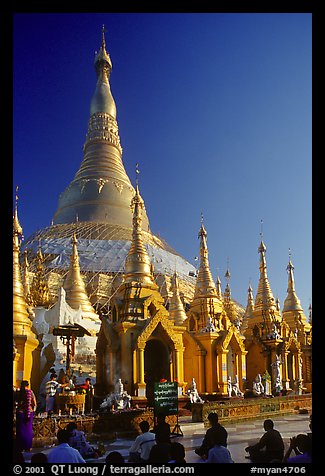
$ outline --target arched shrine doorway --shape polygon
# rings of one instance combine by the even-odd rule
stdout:
[[[166,344],[164,344],[160,339],[151,339],[147,341],[144,353],[144,371],[146,387],[146,396],[149,406],[153,406],[154,396],[154,383],[164,379],[168,381],[170,380],[170,352]]]

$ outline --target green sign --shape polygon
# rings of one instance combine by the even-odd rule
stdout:
[[[173,415],[178,413],[178,386],[177,382],[170,382],[160,382],[154,383],[154,412],[156,416],[160,414],[165,415]]]

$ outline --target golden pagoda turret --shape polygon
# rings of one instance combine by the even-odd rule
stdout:
[[[242,323],[241,330],[241,331],[244,335],[247,328],[248,328],[248,324],[249,320],[253,317],[254,306],[254,302],[253,291],[251,284],[249,284],[248,293],[247,303]]]
[[[40,244],[37,254],[37,265],[36,272],[33,279],[31,287],[31,299],[34,307],[42,307],[47,308],[50,304],[49,289],[46,277],[45,276],[45,272],[43,262],[44,264],[44,258],[42,252],[41,246]]]
[[[289,256],[289,262],[287,266],[288,278],[287,295],[283,305],[282,314],[284,320],[290,327],[293,332],[299,331],[304,332],[305,330],[310,331],[310,324],[308,323],[299,299],[297,295],[295,290],[294,273],[294,267],[291,260],[291,256]]]
[[[280,333],[280,327],[282,320],[281,314],[277,308],[276,303],[271,288],[267,274],[267,267],[265,254],[266,252],[266,247],[262,239],[258,249],[260,255],[259,266],[260,275],[254,305],[253,317],[248,322],[248,328],[246,331],[246,336],[252,335],[253,329],[256,325],[259,327],[261,335],[265,337],[271,332],[275,324],[276,324]]]
[[[226,281],[226,285],[225,290],[223,296],[223,305],[227,315],[229,319],[234,324],[237,320],[237,315],[235,307],[231,299],[230,278],[230,272],[228,267],[225,274]]]
[[[187,317],[185,311],[184,306],[181,299],[179,289],[177,272],[175,272],[171,279],[171,287],[172,295],[169,301],[169,306],[168,310],[170,319],[174,321],[175,325],[183,325]]]
[[[19,387],[21,381],[25,379],[34,384],[32,377],[32,373],[36,368],[33,369],[33,363],[37,361],[37,356],[33,352],[39,347],[39,342],[32,330],[32,322],[29,316],[28,309],[28,305],[26,301],[21,275],[19,257],[21,240],[23,236],[23,231],[18,219],[17,202],[18,198],[16,195],[16,201],[13,219],[13,335],[15,346],[15,352],[13,364],[13,383],[15,387]]]
[[[221,281],[219,276],[217,276],[216,285],[216,287],[217,295],[220,301],[222,301],[223,297],[222,292]]]
[[[23,334],[25,329],[31,328],[32,324],[27,309],[28,306],[26,301],[24,289],[22,282],[19,259],[21,239],[23,236],[23,231],[18,218],[17,205],[16,203],[13,220],[13,311],[14,333]]]
[[[266,247],[262,239],[259,247],[258,251],[260,255],[260,266],[259,264],[260,275],[257,292],[255,299],[255,311],[272,311],[276,310],[276,306],[275,301],[270,285],[267,274],[267,269],[265,253],[266,253]]]
[[[136,185],[135,194],[131,202],[131,207],[133,211],[133,220],[132,243],[126,258],[125,265],[125,283],[137,282],[142,285],[157,286],[154,282],[153,271],[153,266],[147,251],[144,245],[142,235],[142,212],[144,208],[144,202],[140,195],[139,191],[138,182]]]
[[[66,293],[66,301],[72,308],[76,310],[81,307],[83,317],[98,317],[90,301],[87,293],[85,284],[82,278],[79,263],[79,258],[77,246],[78,241],[76,235],[77,234],[73,234],[72,241],[72,252],[70,258],[70,265],[69,270],[65,279],[63,287]]]
[[[196,285],[195,289],[194,296],[207,295],[212,295],[217,296],[216,288],[213,279],[210,268],[208,257],[207,237],[207,233],[203,223],[202,221],[198,236],[200,240],[200,264],[198,273],[196,281]]]
[[[217,330],[222,327],[221,318],[221,314],[224,310],[223,305],[218,295],[217,291],[210,269],[208,256],[207,237],[207,233],[201,217],[201,226],[197,237],[200,239],[200,264],[197,276],[193,299],[190,304],[188,315],[195,319],[195,330],[197,331],[206,328],[207,323],[210,319]]]

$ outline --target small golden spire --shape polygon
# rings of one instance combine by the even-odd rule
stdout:
[[[80,268],[78,251],[77,247],[78,241],[75,232],[71,238],[72,248],[72,253],[70,257],[70,265],[69,270],[65,279],[63,287],[66,293],[66,301],[73,309],[77,309],[81,306],[83,316],[93,316],[96,314],[94,309],[91,304],[87,293],[85,284],[82,278]]]
[[[133,211],[133,217],[132,221],[133,225],[131,246],[125,261],[125,282],[131,282],[135,281],[149,285],[154,285],[153,268],[147,251],[144,245],[142,235],[142,211],[144,208],[144,202],[139,193],[138,180],[139,169],[137,163],[136,168],[136,183],[135,194],[131,201],[131,207]]]
[[[248,327],[248,323],[249,319],[253,317],[254,307],[254,303],[253,290],[251,286],[251,284],[249,284],[248,293],[247,303],[242,323],[241,330],[242,334]]]
[[[18,186],[16,186],[15,204],[13,222],[13,226],[14,234],[16,234],[17,235],[20,242],[23,240],[23,230],[20,224],[18,217]]]
[[[311,326],[312,324],[312,306],[310,302],[308,309],[309,311],[309,321],[308,321]]]
[[[48,284],[45,275],[44,264],[43,266],[44,260],[42,252],[41,244],[40,242],[37,254],[37,267],[35,275],[32,282],[31,289],[31,297],[34,307],[48,307],[50,303],[49,290]]]
[[[287,296],[284,302],[283,311],[284,312],[293,310],[302,311],[302,307],[299,299],[296,294],[295,289],[294,276],[294,272],[293,274],[294,267],[291,261],[291,251],[289,247],[289,262],[287,266],[288,278]]]
[[[229,263],[229,259],[228,257],[227,264],[227,269],[225,275],[225,277],[227,281],[225,289],[223,302],[226,313],[231,322],[234,322],[237,316],[237,314],[233,303],[231,299],[230,278]]]
[[[200,264],[195,287],[194,297],[201,295],[213,295],[217,298],[217,293],[210,269],[208,257],[207,237],[207,233],[204,226],[203,221],[203,215],[201,212],[201,226],[198,235],[199,240],[200,238]]]
[[[170,298],[169,313],[169,317],[174,321],[175,325],[182,325],[187,317],[184,308],[180,295],[179,291],[178,280],[177,272],[175,271],[171,279],[171,283],[172,297]]]
[[[223,296],[222,294],[221,281],[219,276],[217,276],[216,287],[217,295],[220,300],[222,300]]]
[[[16,189],[16,198],[15,209],[13,219],[13,315],[14,335],[18,335],[22,334],[27,330],[31,330],[32,323],[29,317],[28,309],[28,305],[25,298],[24,290],[21,278],[21,274],[19,258],[20,250],[20,244],[23,231],[18,218],[18,208],[17,204],[18,198],[17,191],[18,193],[18,186]]]
[[[267,269],[265,253],[266,251],[266,246],[261,238],[261,242],[259,246],[258,251],[260,255],[260,263],[259,267],[260,273],[259,283],[255,300],[255,310],[276,310],[275,302],[269,282],[267,274]],[[262,232],[260,237],[262,238]]]

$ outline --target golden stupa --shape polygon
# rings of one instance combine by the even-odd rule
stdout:
[[[69,257],[72,251],[71,242],[73,235],[77,236],[80,268],[90,300],[95,309],[105,314],[109,312],[111,296],[119,285],[124,269],[125,260],[132,240],[132,212],[130,204],[136,192],[125,170],[122,158],[122,149],[119,134],[115,101],[111,92],[109,80],[112,68],[112,62],[107,52],[103,30],[100,51],[96,54],[94,63],[97,79],[95,91],[91,101],[87,135],[83,150],[83,160],[72,181],[59,197],[58,206],[50,226],[35,232],[24,242],[23,249],[28,255],[30,281],[37,270],[37,252],[41,248],[49,286],[51,302],[55,302],[69,268]],[[161,238],[151,232],[148,218],[144,207],[142,222],[142,237],[153,265],[155,279],[165,299],[171,296],[170,285],[172,276],[176,267],[179,277],[180,292],[185,302],[189,302],[195,286],[195,267],[175,251]]]

